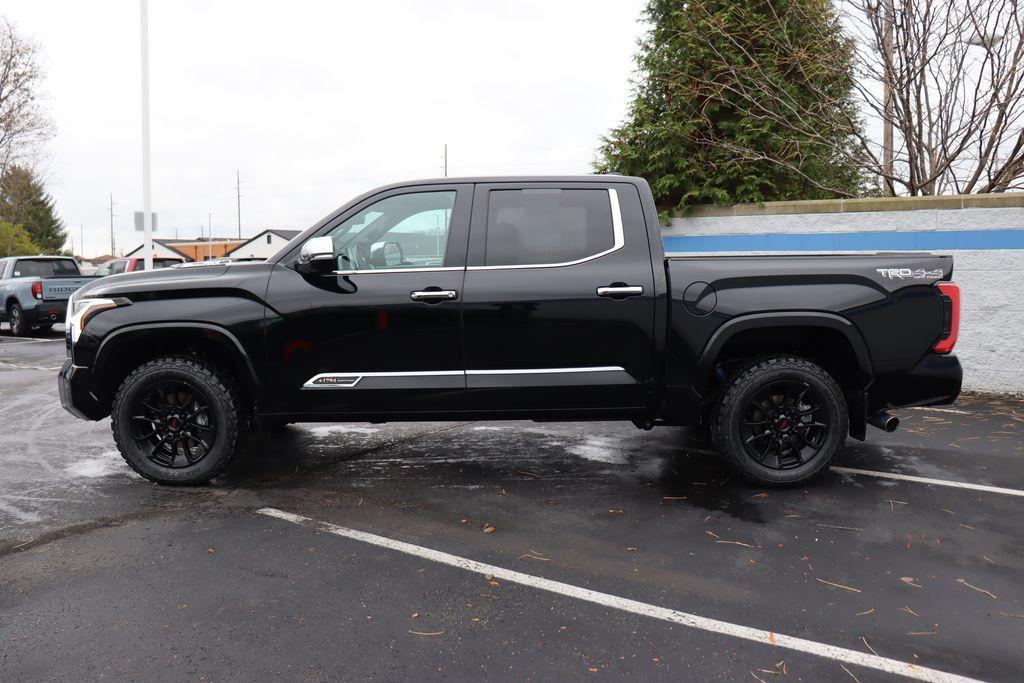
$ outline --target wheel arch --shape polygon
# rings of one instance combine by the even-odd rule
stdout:
[[[847,396],[850,419],[850,436],[859,439],[865,438],[867,415],[865,393],[872,381],[873,373],[869,351],[861,334],[852,322],[836,314],[811,311],[793,311],[752,314],[734,318],[718,328],[705,347],[697,365],[697,389],[705,396],[716,394],[716,374],[723,362],[733,358],[751,358],[773,352],[796,354],[818,363],[836,377]]]
[[[820,312],[772,312],[740,316],[728,321],[718,328],[707,343],[698,364],[698,384],[701,389],[706,389],[710,383],[714,369],[723,351],[741,335],[745,335],[764,330],[795,330],[813,328],[838,332],[846,340],[849,349],[853,354],[857,369],[866,382],[873,374],[868,349],[860,333],[852,322],[838,315]]]
[[[195,355],[210,359],[235,375],[239,386],[251,400],[258,395],[259,381],[252,360],[239,340],[228,330],[213,324],[194,322],[169,322],[165,323],[143,323],[120,328],[105,336],[97,350],[93,364],[94,394],[108,409],[119,385],[132,370],[147,361],[165,355]]]

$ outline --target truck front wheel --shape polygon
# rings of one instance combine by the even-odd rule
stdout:
[[[132,371],[120,385],[112,404],[112,431],[118,448],[128,465],[142,476],[160,484],[187,485],[207,482],[225,470],[236,451],[240,419],[239,398],[232,379],[217,367],[197,358],[169,356],[147,362]]]
[[[756,361],[735,374],[726,385],[711,424],[712,437],[717,448],[740,474],[753,482],[771,485],[793,485],[804,482],[826,469],[843,443],[848,429],[848,414],[843,392],[833,377],[818,365],[796,357],[773,357]]]

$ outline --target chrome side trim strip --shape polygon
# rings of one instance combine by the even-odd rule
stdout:
[[[352,389],[365,379],[384,378],[449,377],[456,377],[498,375],[536,375],[620,372],[625,373],[625,369],[619,366],[599,366],[593,367],[515,369],[476,370],[460,371],[410,371],[362,373],[356,372],[341,373],[343,372],[319,373],[304,383],[303,389],[323,390],[328,389]]]
[[[546,374],[575,373],[614,372],[625,372],[625,369],[619,366],[599,366],[597,367],[548,368],[540,369],[511,369],[489,370],[470,370],[466,371],[466,375],[485,375]]]
[[[623,248],[625,244],[621,212],[617,191],[613,188],[608,188],[609,199],[611,210],[614,242],[612,247],[596,254],[572,261],[567,262],[544,264],[506,265],[486,266],[469,266],[466,270],[475,271],[518,269],[547,268],[574,266],[600,258]]]
[[[304,389],[347,389],[356,387],[362,379],[383,378],[424,377],[439,376],[464,376],[464,371],[403,371],[401,372],[341,373],[335,372],[318,374],[306,381],[303,386]]]

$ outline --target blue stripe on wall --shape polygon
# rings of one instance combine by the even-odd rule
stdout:
[[[1024,249],[1024,229],[991,229],[987,230],[934,231],[821,233],[780,233],[691,236],[665,236],[663,240],[665,252],[728,252],[767,251],[856,251],[969,250]]]

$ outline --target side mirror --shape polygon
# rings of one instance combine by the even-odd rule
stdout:
[[[376,268],[389,268],[398,266],[403,264],[404,260],[404,253],[401,244],[393,241],[383,243],[372,250],[370,258],[372,265]]]
[[[329,236],[310,238],[302,245],[299,258],[296,264],[297,270],[304,273],[325,273],[336,269],[336,261],[334,250],[333,239]]]

